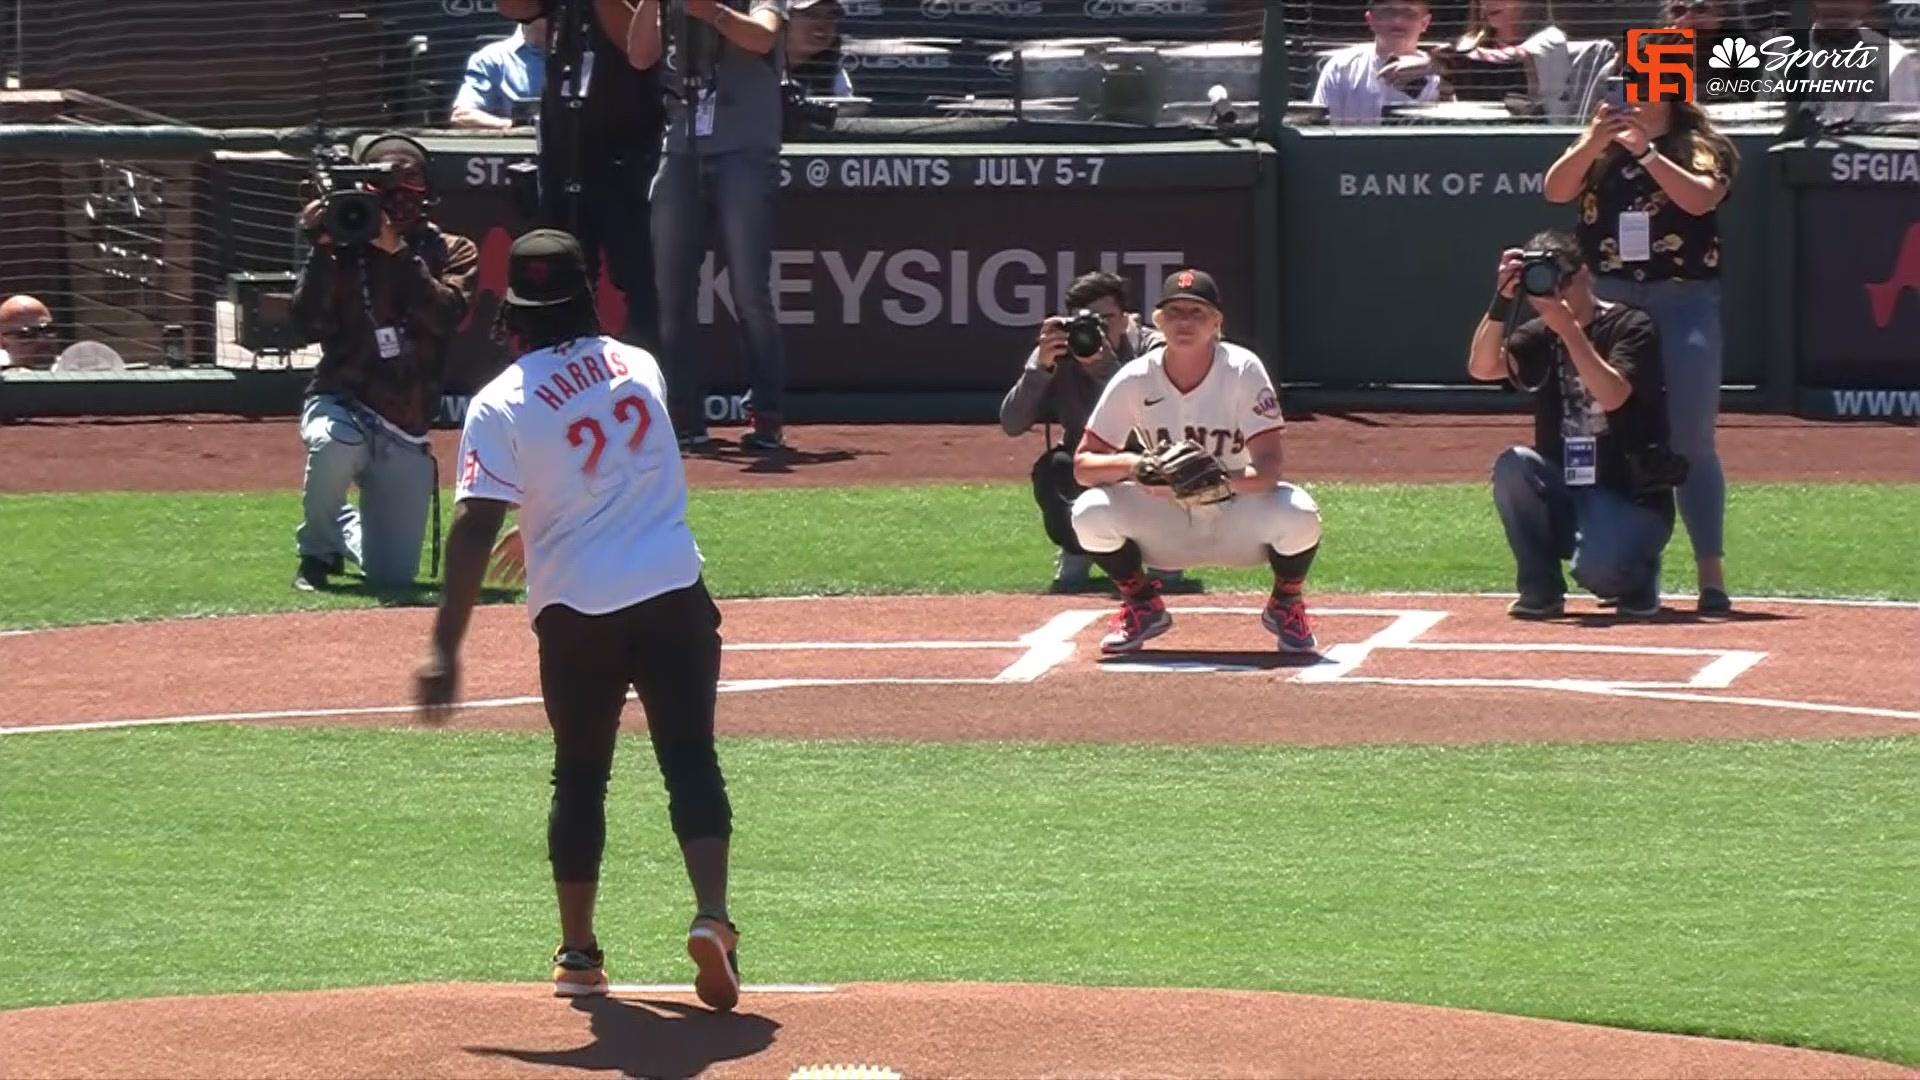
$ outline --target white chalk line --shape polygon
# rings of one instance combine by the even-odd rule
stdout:
[[[1579,693],[1604,696],[1687,702],[1706,702],[1785,710],[1862,716],[1920,722],[1920,712],[1872,707],[1693,692],[1681,689],[1660,689],[1620,683],[1585,680],[1508,680],[1457,678],[1410,678],[1356,676],[1342,679],[1341,683],[1418,687],[1525,689]]]
[[[1326,683],[1342,680],[1363,663],[1377,649],[1409,644],[1445,620],[1450,613],[1443,611],[1410,610],[1387,613],[1355,610],[1344,614],[1392,614],[1393,621],[1360,642],[1333,644],[1322,654],[1331,662],[1303,669],[1293,676],[1293,681],[1301,683]],[[1344,613],[1337,609],[1322,612],[1331,615]]]
[[[143,727],[413,714],[415,705],[385,705],[343,708],[303,708],[109,720],[40,725],[0,726],[0,736],[42,733],[93,731]],[[721,680],[718,693],[760,692],[785,689],[833,686],[916,685],[992,685],[994,678],[792,678]],[[540,705],[544,698],[537,695],[463,700],[455,704],[455,711],[471,709],[479,710]],[[636,700],[636,695],[629,690],[625,700]]]
[[[1739,676],[1766,659],[1767,652],[1699,647],[1641,646],[1606,643],[1473,643],[1421,642],[1416,639],[1446,619],[1448,612],[1423,609],[1407,610],[1330,608],[1314,610],[1318,616],[1390,616],[1394,621],[1361,641],[1331,645],[1322,654],[1326,662],[1298,670],[1290,681],[1323,684],[1353,684],[1481,689],[1521,689],[1685,702],[1711,702],[1836,715],[1855,715],[1898,720],[1920,720],[1920,712],[1872,707],[1692,692],[1727,688]],[[1714,657],[1685,682],[1626,680],[1358,676],[1351,673],[1376,650],[1537,653],[1541,652]],[[1204,662],[1178,660],[1160,664],[1137,661],[1103,665],[1102,670],[1149,673],[1156,671],[1256,671],[1261,669],[1238,665],[1204,666]],[[1197,606],[1178,610],[1201,614],[1245,614],[1258,612],[1258,608]]]
[[[1022,655],[993,677],[793,677],[721,680],[717,691],[724,694],[841,686],[944,686],[1031,682],[1073,656],[1073,637],[1102,614],[1098,609],[1061,612],[1045,625],[1015,641],[931,641],[781,642],[725,644],[722,650],[732,652],[974,650],[998,651],[1023,650]],[[415,705],[379,706],[243,711],[37,725],[0,726],[0,735],[89,731],[158,726],[412,714]],[[535,695],[460,701],[456,709],[485,709],[537,705],[544,699]],[[629,691],[627,701],[637,697]]]
[[[1079,634],[1107,613],[1101,609],[1070,609],[1056,614],[1040,627],[1022,636],[1027,651],[997,674],[992,681],[998,683],[1026,683],[1034,681],[1071,658],[1076,651],[1075,640]]]
[[[184,615],[168,619],[114,620],[63,625],[0,630],[0,638],[119,626],[142,626],[156,623],[209,621],[218,619],[251,620],[318,614],[327,612],[299,611],[238,614]],[[952,600],[954,593],[906,592],[880,595],[822,594],[726,598],[719,601],[723,606],[784,604],[810,602],[867,603],[906,600]],[[1774,605],[1798,605],[1913,610],[1920,609],[1920,602],[1872,598],[1752,596],[1733,596],[1735,606],[1751,604]],[[1406,590],[1392,590],[1356,594],[1389,599],[1403,597],[1434,599],[1473,598],[1513,600],[1517,592],[1457,592]],[[1031,598],[1032,593],[977,593],[966,596]],[[1662,600],[1683,603],[1694,598],[1690,594],[1673,593],[1663,595]],[[339,609],[332,613],[347,614],[373,609]]]
[[[1688,647],[1622,645],[1607,643],[1447,643],[1416,640],[1450,616],[1445,610],[1329,607],[1314,609],[1322,617],[1385,617],[1392,621],[1363,640],[1329,646],[1322,663],[1295,671],[1291,681],[1437,687],[1535,689],[1687,700],[1699,700],[1901,719],[1920,718],[1920,714],[1867,707],[1684,693],[1688,690],[1723,689],[1768,655],[1762,652]],[[844,686],[983,685],[1032,682],[1073,657],[1077,635],[1106,614],[1106,608],[1075,608],[1062,611],[1016,641],[896,641],[735,643],[723,647],[735,652],[1026,650],[993,678],[940,677],[820,678],[801,677],[721,680],[720,693],[760,692],[796,688]],[[1352,674],[1373,652],[1385,649],[1420,651],[1552,652],[1716,657],[1686,682],[1628,680],[1362,677]],[[274,710],[0,727],[0,736],[173,725],[406,714],[415,711],[411,704],[346,708]],[[1180,671],[1258,671],[1258,667],[1190,661],[1111,663],[1104,670],[1137,672]],[[1169,610],[1183,614],[1258,615],[1262,608],[1242,605],[1175,605]],[[540,704],[538,695],[461,701],[461,709],[486,709]]]

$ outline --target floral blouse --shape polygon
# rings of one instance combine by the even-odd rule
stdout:
[[[1650,173],[1624,153],[1615,151],[1596,180],[1592,180],[1580,198],[1576,235],[1595,274],[1643,281],[1714,279],[1719,275],[1721,240],[1716,210],[1697,217],[1676,206]],[[1618,249],[1618,219],[1621,212],[1645,211],[1649,214],[1651,258],[1630,263],[1622,260]],[[1663,139],[1655,144],[1663,155],[1696,175],[1727,179],[1728,169],[1706,146],[1697,147],[1690,161],[1672,141]]]

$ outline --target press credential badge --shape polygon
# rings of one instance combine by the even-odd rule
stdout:
[[[1641,262],[1649,260],[1651,256],[1650,214],[1645,211],[1626,211],[1619,214],[1617,241],[1619,256],[1625,262]]]
[[[1567,486],[1589,486],[1596,483],[1597,463],[1597,439],[1593,436],[1566,436],[1563,447],[1564,481]]]

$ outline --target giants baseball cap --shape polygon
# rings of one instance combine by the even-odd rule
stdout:
[[[572,235],[559,230],[541,229],[525,233],[512,244],[509,255],[507,304],[529,308],[555,306],[571,301],[588,290],[588,282],[584,257],[580,244]]]
[[[1220,308],[1219,292],[1213,278],[1204,271],[1189,268],[1176,271],[1166,278],[1156,309],[1176,300],[1192,300],[1205,303],[1216,309]]]

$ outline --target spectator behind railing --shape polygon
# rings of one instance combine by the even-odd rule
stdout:
[[[450,120],[454,127],[502,130],[530,123],[539,103],[545,79],[546,51],[548,43],[547,20],[543,17],[519,26],[510,37],[481,47],[468,60],[463,83],[452,104]]]
[[[842,58],[840,28],[842,8],[838,0],[793,0],[787,32],[786,62],[789,79],[801,85],[810,96],[851,97],[855,92]]]
[[[47,369],[53,366],[57,352],[52,316],[45,304],[32,296],[17,295],[0,304],[0,368]]]
[[[1364,16],[1374,35],[1374,43],[1352,45],[1330,56],[1321,69],[1311,103],[1327,107],[1329,123],[1340,124],[1379,123],[1385,105],[1437,100],[1440,90],[1439,69],[1430,56],[1418,48],[1419,39],[1431,25],[1432,15],[1427,0],[1373,0]]]
[[[1888,106],[1911,106],[1920,102],[1920,57],[1900,43],[1872,28],[1868,23],[1874,7],[1873,0],[1813,0],[1813,30],[1841,32],[1843,36],[1833,44],[1842,48],[1846,32],[1860,32],[1865,41],[1884,44],[1888,52],[1889,92],[1887,102]],[[1823,118],[1829,122],[1869,118],[1876,111],[1857,102],[1833,102],[1823,108]]]
[[[1736,14],[1728,11],[1722,0],[1657,0],[1654,11],[1655,22],[1648,25],[1667,25],[1694,30],[1699,34],[1739,30],[1743,28]],[[1708,88],[1714,80],[1702,79],[1695,82],[1696,101],[1724,102],[1751,99],[1752,94],[1711,93]]]
[[[1458,40],[1433,51],[1443,73],[1443,94],[1459,100],[1503,102],[1510,96],[1521,96],[1541,107],[1558,99],[1565,90],[1572,62],[1566,34],[1552,23],[1550,10],[1529,0],[1472,0],[1466,30]]]

